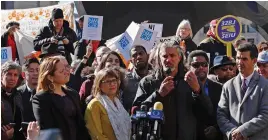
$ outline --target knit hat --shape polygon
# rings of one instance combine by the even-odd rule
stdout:
[[[53,20],[57,19],[64,18],[63,11],[62,10],[58,8],[54,8],[52,12],[52,16],[51,19]]]

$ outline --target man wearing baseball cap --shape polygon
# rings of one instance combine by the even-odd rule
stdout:
[[[259,74],[263,76],[267,79],[268,79],[268,51],[264,51],[260,53],[259,53],[257,61],[257,65],[258,69],[257,70]]]
[[[225,55],[219,55],[214,58],[213,65],[210,69],[210,73],[214,73],[212,75],[208,75],[208,78],[213,81],[216,82],[223,84],[227,81],[234,77],[234,70],[236,70],[235,66],[236,64],[233,58],[231,58]]]

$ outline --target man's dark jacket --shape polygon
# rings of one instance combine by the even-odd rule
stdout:
[[[209,79],[207,79],[208,93],[208,94],[213,106],[213,111],[212,115],[208,116],[203,115],[203,116],[199,118],[199,123],[198,121],[199,129],[199,135],[202,140],[208,140],[205,138],[204,131],[205,129],[210,126],[214,126],[217,130],[217,133],[216,133],[218,137],[217,136],[216,140],[222,140],[222,135],[219,128],[217,124],[217,119],[216,121],[217,115],[216,117],[217,113],[218,102],[219,102],[222,90],[222,85]]]
[[[189,85],[184,80],[184,74],[179,74],[174,78],[175,84],[175,88],[167,96],[163,97],[158,93],[161,83],[164,79],[159,69],[155,74],[149,75],[145,77],[140,81],[134,102],[132,106],[139,106],[143,104],[147,105],[148,107],[152,107],[155,102],[160,101],[163,105],[163,109],[165,117],[165,121],[162,130],[162,136],[164,140],[197,140],[198,137],[197,132],[197,120],[200,115],[212,114],[213,110],[212,104],[209,98],[205,95],[204,95],[202,90],[199,95],[193,93],[193,92]]]
[[[35,121],[36,120],[33,113],[32,104],[32,98],[36,91],[35,90],[31,91],[29,91],[26,85],[27,84],[25,84],[21,86],[17,88],[17,89],[20,94],[22,98],[22,102],[24,111],[23,115],[24,117],[24,121],[27,122]]]
[[[40,32],[35,38],[33,42],[34,42],[34,50],[37,51],[41,51],[41,47],[49,45],[51,41],[51,37],[56,35],[53,34],[54,31],[55,33],[52,20],[50,20],[48,26],[41,28]],[[69,42],[69,44],[65,45],[65,56],[69,64],[71,64],[72,60],[70,53],[74,54],[74,48],[73,43],[77,41],[77,37],[75,32],[69,27],[69,22],[64,20],[63,27],[64,30],[61,36],[64,36],[68,38]]]

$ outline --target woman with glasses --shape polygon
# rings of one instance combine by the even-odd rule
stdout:
[[[65,57],[61,56],[53,56],[55,57],[46,58],[42,63],[40,67],[37,89],[37,94],[33,98],[32,105],[33,103],[33,109],[34,115],[39,124],[41,130],[48,129],[60,129],[62,136],[64,140],[84,140],[88,139],[88,134],[86,130],[85,123],[81,112],[79,98],[78,93],[64,85],[69,81],[70,75],[70,67]]]
[[[192,29],[190,24],[189,20],[182,20],[179,25],[176,32],[176,37],[177,39],[175,40],[179,41],[181,45],[180,45],[185,54],[185,55],[187,59],[188,54],[193,51],[197,49],[197,45],[194,43],[192,39],[193,37]],[[182,43],[182,42],[184,42],[184,47]]]
[[[97,72],[92,90],[92,93],[95,98],[89,103],[86,109],[85,116],[86,126],[93,140],[129,140],[131,133],[131,126],[130,117],[119,100],[119,91],[121,82],[120,74],[117,70],[112,67],[106,68]]]
[[[105,68],[111,67],[112,66],[119,67],[123,69],[125,69],[126,68],[124,63],[123,62],[123,61],[118,53],[114,51],[110,51],[103,54],[103,55],[98,66],[95,71],[95,76],[97,72]],[[94,83],[94,77],[93,74],[90,78],[83,82],[82,86],[81,86],[79,94],[80,96],[81,101],[83,105],[83,109],[84,111],[87,105],[93,98],[93,97],[94,96],[90,95],[92,90],[92,86]]]

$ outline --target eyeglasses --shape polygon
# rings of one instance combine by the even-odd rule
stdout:
[[[259,51],[267,51],[268,49],[268,47],[264,47],[259,49],[261,50]]]
[[[228,71],[226,70],[233,71],[233,68],[231,67],[223,68],[225,67],[221,68],[219,68],[223,71]]]
[[[102,80],[101,83],[106,84],[110,84],[119,82],[118,81],[118,79],[114,79],[110,80]]]
[[[201,66],[204,67],[208,67],[208,63],[206,62],[195,62],[191,64],[191,66],[197,69],[198,68]]]
[[[268,63],[257,63],[257,66],[260,67],[268,67]]]
[[[180,30],[189,31],[191,29],[187,28],[180,28]]]

